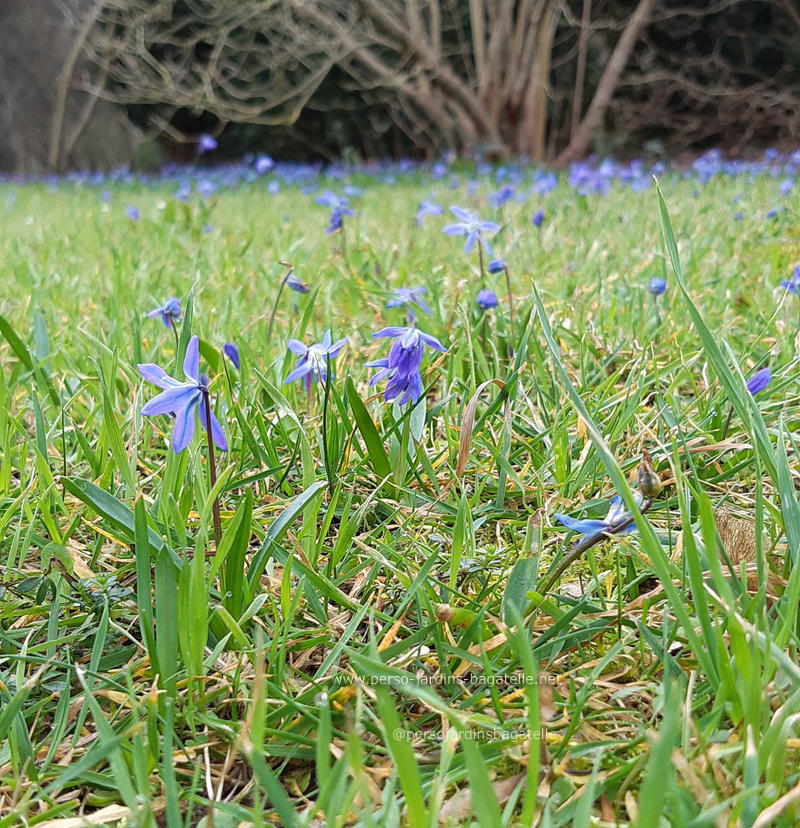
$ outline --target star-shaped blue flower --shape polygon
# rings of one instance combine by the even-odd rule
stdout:
[[[284,380],[284,385],[303,378],[307,393],[311,390],[312,382],[320,378],[327,383],[327,364],[329,358],[335,358],[341,350],[349,341],[348,337],[343,338],[332,344],[332,336],[329,328],[325,334],[321,343],[308,346],[296,339],[290,339],[288,343],[289,350],[300,358],[295,367]]]
[[[174,323],[181,321],[182,315],[178,298],[174,297],[169,299],[160,307],[154,309],[147,313],[147,318],[156,318],[161,317],[162,322],[166,327],[170,328],[174,327]]]
[[[488,255],[492,256],[492,249],[490,244],[484,237],[484,233],[495,233],[500,230],[500,226],[494,222],[482,220],[472,212],[456,206],[451,206],[450,210],[459,221],[443,228],[442,233],[453,236],[466,236],[464,248],[464,253],[468,255],[474,247],[476,243],[480,243]]]
[[[171,414],[175,416],[175,424],[172,437],[172,447],[176,454],[188,447],[194,437],[196,416],[202,399],[208,400],[207,378],[199,376],[199,338],[193,335],[187,348],[183,366],[185,381],[181,382],[167,375],[161,367],[152,363],[138,365],[138,370],[144,379],[165,390],[146,403],[141,410],[142,416],[154,416],[162,414]],[[206,427],[206,415],[210,412],[211,426],[211,435],[216,446],[223,451],[227,451],[227,442],[222,428],[214,413],[203,408],[201,412],[203,427]]]
[[[436,338],[415,328],[405,327],[387,327],[373,334],[374,338],[394,338],[388,357],[366,363],[366,368],[380,368],[378,373],[371,378],[369,385],[373,386],[384,379],[389,379],[383,399],[388,402],[398,399],[398,404],[403,405],[411,400],[417,402],[422,392],[422,384],[420,368],[426,345],[442,352],[447,350]]]

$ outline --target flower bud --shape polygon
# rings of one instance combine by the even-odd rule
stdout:
[[[638,483],[641,493],[646,497],[651,499],[656,497],[661,491],[662,487],[661,480],[657,472],[655,471],[652,459],[648,451],[643,449],[641,461],[638,472]]]

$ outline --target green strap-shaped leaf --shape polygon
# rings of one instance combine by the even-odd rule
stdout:
[[[351,377],[348,376],[346,386],[347,396],[358,428],[364,440],[367,451],[372,464],[373,470],[378,478],[383,480],[390,476],[392,472],[390,462],[384,446],[376,427],[357,391]]]
[[[249,569],[248,578],[251,594],[254,586],[259,580],[270,557],[273,545],[280,542],[290,525],[302,512],[305,506],[327,486],[327,481],[318,481],[295,499],[271,524],[261,548],[255,556]]]

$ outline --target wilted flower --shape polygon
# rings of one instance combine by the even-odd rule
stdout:
[[[208,389],[206,376],[199,377],[199,341],[197,336],[193,336],[188,344],[183,366],[185,381],[181,382],[169,376],[157,364],[138,364],[138,370],[144,379],[165,390],[146,403],[141,410],[142,416],[153,416],[161,414],[172,414],[176,417],[172,438],[172,446],[175,453],[179,453],[191,443],[195,430],[195,419],[201,400],[207,400]],[[206,416],[210,414],[211,426],[211,436],[216,446],[223,451],[227,451],[227,442],[221,426],[213,412],[204,409],[201,413],[202,427],[206,428]]]
[[[545,215],[544,210],[540,209],[536,213],[531,216],[531,222],[537,227],[541,227]]]
[[[497,307],[499,303],[497,295],[492,291],[488,289],[482,289],[477,296],[476,301],[478,305],[484,312]]]
[[[424,226],[426,216],[437,216],[442,214],[444,210],[442,206],[432,201],[421,201],[415,215],[419,228]]]
[[[223,347],[223,352],[237,370],[240,368],[240,355],[238,347],[233,343],[228,342]]]
[[[133,221],[139,221],[141,217],[141,214],[138,208],[134,206],[128,206],[125,211],[128,218]]]
[[[310,393],[312,383],[320,378],[327,383],[327,363],[329,358],[335,358],[341,350],[349,341],[348,336],[332,344],[332,338],[330,328],[325,334],[321,343],[308,346],[296,339],[290,339],[287,346],[291,352],[300,357],[296,366],[285,379],[284,385],[303,378],[307,393]]]
[[[771,373],[769,367],[764,368],[759,370],[747,381],[746,386],[749,393],[754,396],[767,388],[771,380]]]
[[[654,276],[649,282],[648,291],[655,297],[661,296],[665,293],[667,286],[666,280],[662,278]]]
[[[200,136],[198,147],[198,151],[202,154],[216,149],[218,145],[215,138],[206,134]]]
[[[174,297],[168,300],[160,307],[154,309],[147,314],[147,318],[156,318],[160,316],[163,323],[166,327],[170,328],[174,327],[174,323],[182,320],[182,314],[178,298]]]
[[[310,289],[309,285],[297,277],[293,270],[291,271],[286,279],[286,285],[293,291],[303,294],[309,293]]]
[[[442,232],[452,236],[467,236],[463,253],[469,253],[474,247],[476,242],[481,244],[488,255],[492,256],[492,248],[488,241],[483,238],[483,233],[494,233],[500,231],[500,226],[494,222],[482,220],[472,212],[456,206],[451,206],[450,211],[461,221],[445,226]]]
[[[394,296],[387,301],[387,308],[406,307],[409,312],[410,318],[414,319],[414,313],[412,305],[416,305],[425,313],[431,315],[431,310],[423,298],[426,293],[426,288],[422,286],[414,288],[398,288],[394,290]]]
[[[398,404],[403,405],[410,400],[416,403],[422,392],[422,383],[420,369],[425,345],[445,353],[447,349],[434,337],[415,328],[403,327],[387,327],[373,334],[374,338],[394,338],[388,357],[366,363],[366,368],[380,368],[378,373],[371,379],[369,385],[373,386],[385,379],[389,379],[383,399],[388,402],[398,399]]]
[[[496,258],[489,261],[487,268],[488,272],[492,274],[496,274],[507,270],[507,263],[504,259]]]
[[[595,519],[587,519],[581,520],[557,513],[554,516],[560,523],[570,530],[585,535],[591,535],[610,530],[629,519],[632,515],[626,508],[620,496],[614,496],[609,503],[609,509],[605,518],[601,520]],[[639,506],[643,499],[639,492],[634,492],[634,499]],[[632,524],[619,534],[626,534],[634,530],[635,526]]]

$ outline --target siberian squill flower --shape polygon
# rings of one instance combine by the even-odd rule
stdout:
[[[794,269],[791,279],[781,281],[780,286],[793,293],[796,295],[800,295],[800,265]]]
[[[655,297],[663,295],[666,290],[667,284],[666,280],[662,278],[654,276],[651,279],[648,286],[648,291]]]
[[[483,289],[477,294],[476,302],[481,309],[485,312],[498,306],[499,302],[497,295],[492,291],[488,289]]]
[[[426,315],[431,315],[431,309],[425,301],[423,297],[427,289],[423,286],[413,288],[395,288],[393,297],[387,301],[387,308],[405,307],[407,309],[410,321],[416,317],[412,306],[415,305],[421,309]]]
[[[487,268],[488,272],[492,274],[503,272],[507,269],[507,263],[504,259],[496,258],[489,261]]]
[[[531,221],[537,228],[541,227],[545,216],[544,210],[540,209],[533,215],[532,214]]]
[[[415,216],[419,228],[424,226],[426,216],[437,216],[442,214],[444,210],[442,206],[432,201],[421,201]]]
[[[128,206],[125,211],[127,218],[133,221],[139,221],[141,217],[140,211],[137,207],[133,206]]]
[[[443,228],[443,233],[453,236],[467,236],[464,247],[464,253],[469,253],[474,248],[476,243],[480,243],[488,255],[492,256],[492,248],[488,241],[484,238],[483,233],[495,233],[500,230],[500,226],[494,222],[482,220],[472,212],[456,206],[451,206],[450,210],[459,221]]]
[[[256,159],[254,167],[258,175],[263,175],[270,171],[274,166],[274,160],[268,154],[262,154]]]
[[[609,503],[609,509],[605,518],[601,520],[595,519],[587,519],[581,520],[557,513],[553,516],[569,530],[585,535],[593,535],[599,532],[608,531],[612,529],[630,518],[632,514],[627,510],[620,496],[614,496]],[[634,492],[634,498],[638,507],[643,499],[639,492]],[[636,525],[632,524],[619,534],[627,534],[635,529]]]
[[[163,369],[152,363],[137,365],[138,369],[142,377],[149,382],[165,390],[142,406],[141,415],[152,416],[163,414],[172,414],[176,417],[172,438],[172,446],[175,453],[179,453],[191,443],[195,430],[195,421],[201,401],[208,400],[208,385],[205,375],[199,375],[199,339],[195,334],[188,344],[183,365],[185,381],[181,382],[167,375]],[[210,413],[211,427],[211,436],[216,446],[223,451],[227,451],[227,443],[222,427],[213,412],[204,409],[200,412],[202,428],[206,428],[206,418]]]
[[[749,393],[754,396],[767,388],[771,380],[771,373],[769,367],[766,367],[756,372],[746,383],[746,387]]]
[[[349,341],[348,337],[343,338],[332,344],[332,338],[330,328],[325,334],[321,343],[308,346],[296,339],[289,339],[288,344],[289,350],[299,357],[297,364],[284,380],[284,384],[288,384],[299,379],[303,379],[307,393],[310,393],[313,382],[321,378],[323,382],[327,382],[327,364],[329,358],[335,358],[341,350]]]
[[[493,207],[498,208],[502,206],[514,197],[515,193],[515,187],[511,184],[504,185],[494,193],[490,195],[490,201]]]
[[[309,293],[310,289],[309,285],[297,277],[293,270],[290,272],[286,279],[286,285],[292,290],[298,293],[305,294]]]
[[[163,324],[168,328],[173,328],[175,323],[181,321],[182,314],[178,298],[174,297],[169,299],[160,307],[154,309],[147,313],[147,318],[157,318],[160,316]]]
[[[218,145],[215,138],[206,134],[200,136],[198,147],[198,150],[200,154],[215,150]]]
[[[315,203],[330,207],[331,211],[330,218],[330,224],[326,230],[326,234],[330,234],[341,228],[344,216],[354,216],[355,214],[350,206],[347,198],[338,196],[330,190],[326,190],[323,195],[319,196],[314,199]]]
[[[224,343],[223,352],[237,370],[240,368],[240,355],[238,347],[233,343]]]
[[[373,338],[394,338],[388,357],[366,363],[366,367],[380,369],[368,385],[373,386],[385,379],[389,379],[384,395],[384,401],[389,402],[397,399],[399,404],[403,405],[411,400],[416,403],[423,391],[420,368],[426,345],[442,352],[447,350],[436,338],[415,328],[403,327],[387,327],[373,334]]]

